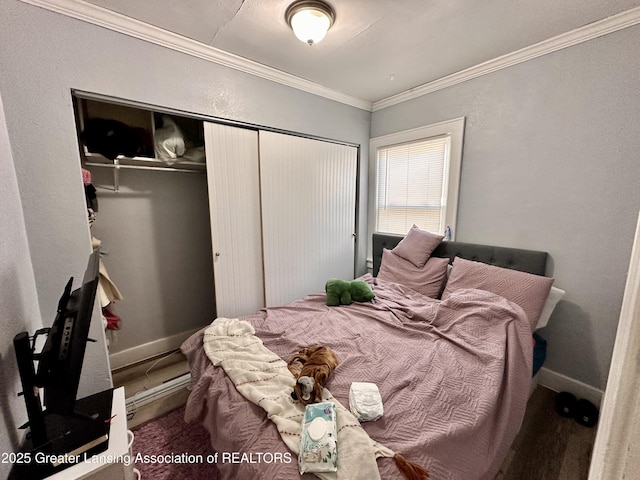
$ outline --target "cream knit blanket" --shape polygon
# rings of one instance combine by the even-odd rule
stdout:
[[[285,444],[295,453],[299,454],[301,425],[304,414],[304,406],[298,402],[293,401],[290,395],[295,384],[295,380],[284,361],[264,346],[262,340],[256,336],[254,328],[247,322],[236,319],[218,318],[206,329],[204,337],[204,348],[207,355],[214,365],[222,367],[243,396],[266,411],[268,418],[275,423]],[[394,457],[394,452],[371,439],[351,412],[343,406],[325,389],[324,397],[334,402],[336,407],[338,438],[338,471],[334,473],[315,473],[322,480],[380,480],[376,457]]]

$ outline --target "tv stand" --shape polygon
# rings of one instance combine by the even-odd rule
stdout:
[[[16,475],[10,478],[22,478],[39,479],[53,474],[70,466],[75,460],[89,457],[107,449],[112,408],[113,388],[75,401],[70,412],[61,412],[54,409],[43,410],[40,399],[41,391],[38,387],[34,364],[35,357],[28,333],[22,332],[14,337],[14,345],[22,386],[22,391],[28,415],[28,422],[21,427],[29,430],[24,444],[21,450],[23,462],[15,467]]]
[[[23,479],[27,478],[35,480],[42,479],[73,466],[107,450],[109,444],[112,410],[113,389],[109,389],[102,392],[80,399],[76,403],[78,412],[70,415],[48,414],[44,412],[43,418],[47,440],[43,443],[35,443],[31,434],[29,433],[21,449],[23,463],[14,466],[10,479]]]
[[[126,406],[125,401],[124,388],[121,387],[112,391],[112,406],[110,414],[111,422],[107,450],[92,456],[87,456],[87,460],[70,466],[47,477],[46,480],[67,480],[71,479],[96,480],[131,480],[135,479],[133,458],[130,449],[133,436],[127,433]],[[10,480],[22,480],[39,478],[30,476],[15,465],[9,477]]]
[[[39,390],[36,385],[36,375],[34,365],[34,360],[28,332],[23,332],[16,335],[13,341],[19,372],[21,380],[22,390],[21,394],[24,398],[29,421],[28,422],[30,429],[30,437],[34,444],[39,445],[45,443],[47,439],[45,422],[39,395]]]

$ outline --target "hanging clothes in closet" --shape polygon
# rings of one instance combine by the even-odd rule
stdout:
[[[101,257],[99,261],[99,281],[97,293],[100,303],[105,328],[109,330],[119,330],[121,327],[121,319],[114,311],[114,302],[124,299],[116,285],[111,279],[104,264],[103,259],[104,254],[101,250]],[[85,197],[90,227],[92,227],[97,218],[98,206],[97,192],[92,183],[92,176],[90,171],[83,168],[82,171],[83,184],[85,191]],[[92,247],[94,251],[100,247],[103,242],[92,235]]]

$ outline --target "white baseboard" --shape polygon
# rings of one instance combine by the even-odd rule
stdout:
[[[190,387],[191,379],[190,372],[177,378],[145,391],[139,392],[132,397],[126,399],[127,414],[135,413],[136,409],[154,401],[158,400],[181,390]]]
[[[584,399],[588,400],[598,407],[600,407],[604,393],[604,391],[546,368],[542,367],[539,372],[538,377],[538,384],[556,392],[568,392],[580,399]]]
[[[112,371],[126,366],[131,365],[149,358],[169,352],[178,348],[185,340],[199,329],[196,329],[163,338],[121,351],[113,353],[109,355],[110,366]]]

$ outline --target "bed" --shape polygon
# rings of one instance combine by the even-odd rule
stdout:
[[[373,271],[359,278],[371,285],[377,295],[373,301],[337,307],[326,307],[324,292],[313,294],[284,306],[265,309],[239,320],[251,326],[262,347],[274,356],[268,373],[295,383],[284,362],[303,347],[315,344],[329,346],[341,361],[325,385],[335,400],[348,409],[351,382],[373,382],[379,387],[384,406],[383,418],[359,426],[374,443],[426,468],[432,480],[493,480],[521,424],[531,385],[533,347],[532,336],[553,280],[544,276],[547,260],[545,252],[437,240],[421,268],[394,253],[408,253],[400,247],[416,240],[411,231],[406,237],[380,234],[373,234]],[[217,462],[221,479],[281,479],[316,478],[312,473],[298,474],[297,456],[290,449],[295,437],[261,401],[267,396],[299,409],[298,415],[289,415],[284,421],[300,422],[305,409],[290,398],[292,387],[282,387],[252,402],[226,371],[225,362],[213,362],[204,347],[212,348],[204,329],[190,337],[181,347],[190,365],[193,387],[186,406],[185,421],[202,423],[210,434],[211,444],[220,455]],[[381,479],[404,478],[392,456],[385,454],[373,461]],[[373,478],[349,456],[349,473],[317,475],[321,478]],[[430,287],[432,297],[421,291],[424,271],[437,263],[437,275],[431,272],[426,283],[434,276],[442,276]],[[408,265],[411,278],[418,271],[418,288],[402,278]],[[406,261],[399,268],[390,259]],[[338,463],[342,458],[338,433]],[[252,385],[260,379],[240,383]]]

